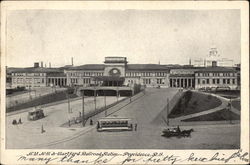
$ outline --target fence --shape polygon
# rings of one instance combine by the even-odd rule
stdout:
[[[106,106],[107,107],[102,107],[94,111],[89,112],[84,115],[85,123],[86,123],[88,119],[93,117],[100,113],[106,111],[104,110],[108,110],[108,112],[107,116],[111,115],[116,112],[118,111],[129,104],[133,101],[137,100],[138,99],[143,96],[144,96],[145,93],[144,92],[140,92],[132,97],[131,101],[130,103],[130,97],[126,98],[123,99]],[[73,124],[77,124],[82,122],[82,116],[79,116],[74,119],[70,120],[62,125],[63,126],[69,125],[69,126]]]

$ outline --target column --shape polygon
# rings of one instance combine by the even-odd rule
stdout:
[[[187,87],[189,87],[189,79],[187,79]]]
[[[192,81],[194,80],[190,79],[191,81],[191,87],[193,87],[193,82]]]

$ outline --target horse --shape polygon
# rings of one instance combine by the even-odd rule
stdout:
[[[190,137],[191,132],[195,131],[192,129],[188,129],[190,130],[185,130],[181,131],[181,135],[183,135],[185,137]]]

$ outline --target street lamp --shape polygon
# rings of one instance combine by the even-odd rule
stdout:
[[[105,111],[105,118],[107,115],[106,102],[106,94],[105,90],[103,90],[104,94],[104,99]]]
[[[84,109],[85,111],[84,106],[84,91],[83,89],[82,96],[82,125],[84,128],[85,124],[85,118]]]

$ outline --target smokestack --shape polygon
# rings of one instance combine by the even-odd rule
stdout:
[[[41,61],[41,66],[43,69],[43,61]]]
[[[74,65],[73,62],[73,57],[71,57],[71,59],[72,67]]]
[[[34,64],[34,68],[38,68],[39,66],[39,62],[35,62]]]
[[[212,67],[216,67],[217,65],[217,61],[212,61]]]
[[[51,68],[51,62],[49,62],[49,68]]]
[[[191,57],[189,60],[189,65],[191,65]]]

